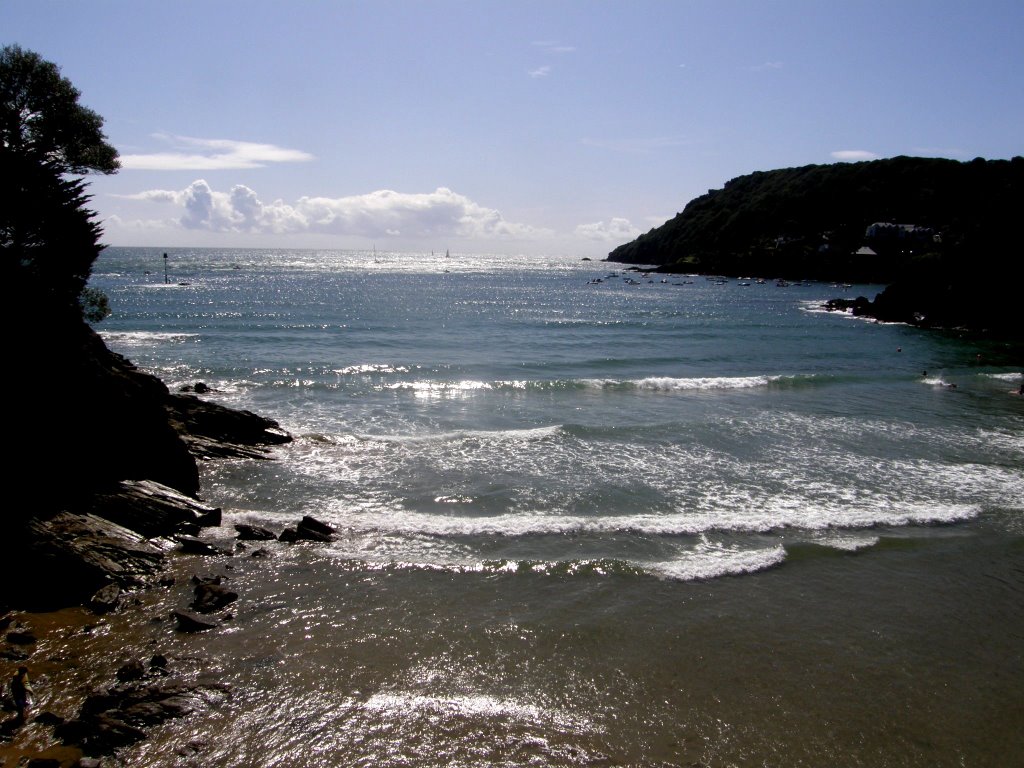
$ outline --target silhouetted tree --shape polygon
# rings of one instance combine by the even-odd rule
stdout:
[[[100,115],[78,103],[79,93],[53,63],[45,61],[37,54],[12,45],[0,49],[0,273],[8,302],[20,313],[80,314],[79,297],[89,277],[91,266],[102,248],[99,242],[100,230],[86,204],[85,183],[79,176],[90,172],[113,173],[119,167],[116,150],[105,140]]]
[[[95,112],[78,103],[80,93],[61,73],[56,65],[16,45],[9,45],[0,50],[0,145],[4,150],[50,167],[59,173],[83,175],[90,172],[113,173],[119,168],[116,149],[108,144],[102,131],[103,119]]]

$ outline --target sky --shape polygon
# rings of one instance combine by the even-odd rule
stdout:
[[[673,217],[690,200],[744,173],[787,167],[911,155],[965,160],[1010,158],[1024,151],[1024,2],[929,0],[622,0],[295,0],[0,0],[0,45],[16,43],[57,64],[81,93],[80,101],[103,116],[105,134],[120,153],[122,168],[115,176],[89,176],[92,201],[108,245],[310,248],[553,254],[598,257]]]

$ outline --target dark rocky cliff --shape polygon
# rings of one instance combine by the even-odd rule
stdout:
[[[82,602],[106,583],[135,588],[159,570],[163,548],[158,538],[196,533],[201,525],[219,524],[219,512],[196,501],[200,486],[196,459],[226,456],[263,457],[263,447],[291,440],[273,421],[249,412],[230,409],[193,396],[173,394],[160,381],[109,350],[98,335],[82,321],[37,323],[14,337],[6,353],[11,366],[1,388],[8,413],[7,502],[0,548],[0,606],[54,606]]]

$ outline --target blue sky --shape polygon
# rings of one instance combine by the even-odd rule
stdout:
[[[92,205],[104,222],[105,242],[116,245],[362,248],[575,254],[598,257],[676,214],[692,198],[752,171],[900,155],[1005,158],[1024,153],[1024,2],[733,0],[362,1],[0,0],[0,44],[17,43],[55,62],[82,93],[81,101],[104,116],[107,136],[123,157],[119,174],[91,179]]]

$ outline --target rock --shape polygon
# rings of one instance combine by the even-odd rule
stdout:
[[[273,540],[277,538],[272,532],[264,528],[256,526],[244,524],[235,524],[234,527],[238,534],[238,538],[242,540],[250,541]]]
[[[298,527],[297,530],[297,535],[300,540],[312,541],[322,543],[329,543],[335,540],[332,534],[324,534],[319,531],[302,527]]]
[[[81,757],[77,764],[77,768],[101,768],[101,762],[99,759],[88,757]]]
[[[83,704],[78,717],[59,726],[54,734],[66,744],[77,744],[94,753],[109,754],[118,748],[140,741],[146,737],[145,729],[159,724],[169,719],[186,716],[201,708],[220,703],[230,695],[227,686],[211,683],[189,685],[173,681],[144,684],[122,684],[89,696]]]
[[[238,594],[218,584],[204,583],[195,587],[195,598],[191,607],[201,613],[210,613],[224,607],[238,599]]]
[[[142,679],[146,673],[146,669],[140,660],[135,659],[117,669],[116,676],[119,681],[125,682]]]
[[[20,604],[41,609],[87,603],[100,588],[112,583],[124,588],[136,588],[144,585],[162,569],[163,551],[136,532],[94,515],[61,512],[47,519],[35,519],[28,522],[16,544],[7,551],[7,563],[13,573],[30,573],[32,578],[20,579],[18,596]]]
[[[121,588],[116,584],[108,584],[96,592],[92,597],[89,604],[90,609],[95,613],[99,614],[111,612],[117,608],[121,594]]]
[[[330,535],[336,532],[336,529],[310,516],[303,516],[298,526],[300,530],[304,529],[326,535]]]
[[[37,639],[31,630],[18,630],[9,632],[6,636],[6,642],[16,645],[31,645],[36,643]]]
[[[189,395],[176,394],[167,396],[166,409],[171,423],[188,445],[193,454],[203,458],[235,457],[266,458],[266,450],[256,450],[262,446],[283,444],[291,441],[291,436],[281,430],[277,422],[247,411],[236,410]]]
[[[293,543],[301,540],[328,543],[334,541],[334,528],[310,516],[304,516],[296,526],[284,530],[279,537],[280,542]]]
[[[52,746],[37,753],[30,759],[24,757],[17,763],[24,768],[49,768],[54,765],[60,768],[75,768],[80,765],[83,758],[81,750],[73,747],[61,746]],[[38,723],[38,717],[34,720]]]
[[[55,729],[55,735],[66,744],[76,744],[92,752],[102,754],[110,754],[119,748],[134,744],[146,738],[146,732],[140,728],[129,724],[113,715],[105,712],[94,716],[69,721]]]
[[[220,510],[195,500],[171,488],[149,480],[124,480],[94,495],[82,511],[91,513],[139,533],[147,538],[166,537],[178,534],[196,535],[201,528],[220,525]]]
[[[168,660],[163,654],[156,654],[151,659],[149,663],[150,668],[166,669],[168,665]]]
[[[202,575],[198,574],[193,574],[190,580],[192,583],[197,585],[202,584],[222,584],[222,576],[214,574],[206,574]]]
[[[23,505],[25,512],[13,509],[11,517],[53,512],[66,508],[88,491],[128,478],[149,478],[188,494],[198,493],[199,481],[197,466],[185,443],[170,425],[164,405],[169,390],[156,377],[139,371],[130,361],[108,350],[102,339],[85,322],[51,319],[57,325],[41,324],[38,329],[24,329],[5,351],[15,370],[40,372],[29,388],[12,376],[0,384],[3,401],[13,404],[6,427],[19,436],[19,446],[5,458],[5,477],[18,478],[20,487],[44,490],[32,505]],[[45,374],[54,371],[54,361],[60,361],[60,375]]]
[[[49,726],[59,726],[65,722],[65,719],[49,711],[43,711],[34,717],[33,722]]]
[[[264,558],[270,556],[270,552],[265,548],[261,548],[254,551],[250,554],[250,557],[257,558]]]
[[[179,536],[177,538],[181,546],[181,551],[185,553],[206,556],[221,556],[229,554],[214,545],[200,539],[190,536]]]
[[[209,512],[200,516],[197,522],[200,527],[220,527],[222,523],[222,512],[221,508],[215,508]]]
[[[178,622],[178,627],[181,631],[188,632],[198,632],[216,628],[219,625],[215,622],[193,613],[182,611],[175,611],[171,614]]]

